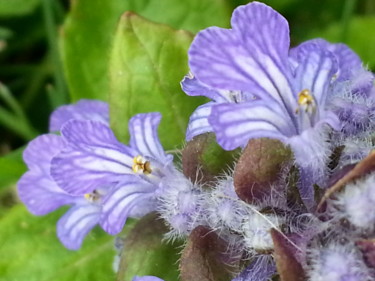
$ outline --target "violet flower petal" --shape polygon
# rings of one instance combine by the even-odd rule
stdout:
[[[23,158],[30,170],[24,174],[18,182],[18,194],[22,202],[25,204],[29,211],[35,215],[44,215],[66,204],[71,204],[75,202],[77,198],[68,194],[59,187],[57,185],[50,176],[50,164],[51,160],[65,145],[61,137],[56,135],[46,134],[38,137],[30,142],[23,153]]]
[[[246,145],[248,140],[252,138],[259,138],[264,137],[275,138],[285,142],[288,136],[294,134],[293,128],[288,122],[288,118],[276,104],[269,106],[262,101],[254,101],[240,104],[218,104],[212,108],[212,113],[209,118],[209,121],[215,132],[219,144],[226,150],[230,150]]]
[[[252,2],[251,4],[237,8],[234,12],[232,18],[232,24],[233,30],[212,27],[202,31],[196,36],[189,51],[189,63],[192,71],[200,81],[211,87],[220,89],[249,91],[264,99],[272,99],[284,104],[291,115],[293,110],[290,105],[296,104],[296,102],[290,87],[288,74],[289,70],[288,54],[289,46],[289,29],[287,21],[275,11],[262,3]]]
[[[186,140],[189,141],[194,137],[201,134],[214,131],[212,127],[209,123],[208,119],[211,114],[212,107],[217,103],[213,102],[210,102],[200,106],[194,111],[190,117],[190,118],[186,134]]]
[[[21,200],[26,206],[31,213],[35,215],[44,215],[51,212],[60,207],[64,205],[71,204],[76,202],[77,198],[68,194],[61,189],[56,184],[49,176],[39,173],[33,171],[29,171],[21,177],[18,183],[18,194]]]
[[[45,171],[46,174],[49,174],[50,164],[52,158],[62,150],[65,146],[63,139],[59,136],[51,134],[46,134],[37,137],[29,143],[23,153],[23,158],[25,162],[30,170],[40,170]]]
[[[71,120],[64,125],[61,132],[68,145],[62,152],[52,159],[51,172],[52,176],[59,186],[69,193],[80,195],[91,192],[96,189],[118,181],[121,176],[134,172],[132,170],[133,159],[137,152],[118,142],[110,128],[99,122]]]
[[[158,137],[157,131],[161,118],[161,113],[148,113],[146,114],[140,114],[136,115],[130,119],[129,123],[130,141],[130,146],[144,156],[152,157],[162,163],[170,162],[172,159],[172,155],[166,155]]]
[[[313,48],[305,53],[299,54],[300,58],[299,57],[300,63],[296,70],[295,87],[295,92],[299,93],[300,92],[305,89],[308,89],[312,94],[314,98],[317,105],[315,106],[319,109],[323,109],[326,101],[326,96],[328,92],[328,88],[331,82],[334,75],[337,71],[337,64],[335,59],[332,54],[326,51]]]
[[[155,186],[145,181],[140,180],[137,176],[128,176],[125,181],[112,188],[104,198],[102,203],[103,207],[101,219],[100,223],[103,229],[110,234],[115,235],[121,231],[125,223],[128,216],[130,215],[133,208],[137,207],[137,204],[141,204],[144,210],[144,215],[155,209],[149,197],[150,197],[155,190]]]
[[[65,247],[72,250],[76,250],[80,248],[84,238],[91,229],[99,222],[100,214],[101,207],[98,205],[87,202],[86,204],[81,204],[73,206],[58,222],[57,227],[57,233],[58,237]]]
[[[227,95],[223,94],[223,92],[218,90],[212,89],[205,85],[199,81],[194,77],[191,77],[188,75],[184,77],[185,78],[181,81],[181,85],[182,89],[187,95],[192,96],[204,96],[216,102],[229,102],[231,101]]]
[[[312,48],[329,51],[334,55],[338,63],[338,81],[344,81],[352,78],[353,72],[354,71],[362,68],[362,64],[361,60],[358,55],[351,50],[347,45],[340,43],[336,44],[332,44],[323,39],[318,38],[306,41],[294,48],[290,50],[290,57],[296,59],[297,54],[303,54]]]
[[[72,119],[79,120],[89,120],[101,122],[104,124],[109,125],[109,108],[107,103],[100,101],[96,100],[92,100],[82,99],[75,104],[65,105],[59,107],[51,114],[50,119],[49,131],[59,131],[64,123]]]

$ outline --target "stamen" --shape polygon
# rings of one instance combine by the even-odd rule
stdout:
[[[310,91],[307,89],[305,89],[301,91],[298,96],[298,103],[301,108],[303,108],[306,113],[311,113],[315,112],[316,108],[314,97],[312,96]],[[299,112],[299,108],[297,108],[296,111],[297,115]]]
[[[88,201],[90,202],[94,202],[100,199],[100,195],[95,189],[92,193],[88,193],[84,194],[84,198]]]
[[[134,156],[132,170],[136,173],[140,173],[142,172],[147,175],[147,174],[151,174],[152,170],[150,161],[145,161],[142,156],[139,155],[135,157]]]

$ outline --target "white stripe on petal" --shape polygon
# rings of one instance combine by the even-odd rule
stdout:
[[[78,205],[74,206],[58,221],[57,228],[57,233],[59,238],[66,248],[70,249],[75,250],[79,249],[82,243],[84,238],[89,231],[98,223],[100,216],[100,206],[93,204],[88,203],[84,205]]]
[[[208,121],[208,117],[210,116],[212,106],[217,103],[210,102],[200,106],[194,111],[190,117],[190,118],[186,134],[186,140],[189,141],[194,137],[201,134],[209,132],[212,132],[213,130],[211,126]]]
[[[121,183],[111,189],[103,200],[103,210],[101,220],[101,225],[105,231],[111,234],[116,234],[120,232],[133,208],[137,207],[137,212],[142,214],[142,209],[144,210],[143,215],[154,209],[154,202],[151,200],[144,200],[152,195],[156,188],[156,187],[136,177],[128,177],[127,181]],[[141,202],[144,205],[140,205]]]
[[[131,137],[130,140],[130,146],[138,151],[143,156],[148,156],[153,158],[161,162],[170,161],[170,157],[166,155],[160,142],[158,137],[157,130],[160,122],[161,116],[159,113],[150,113],[146,114],[139,114],[131,118],[129,125],[129,129]]]

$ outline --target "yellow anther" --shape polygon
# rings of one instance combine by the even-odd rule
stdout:
[[[313,97],[308,89],[305,89],[301,91],[298,96],[298,102],[299,106],[303,108],[305,111],[306,112],[311,113],[315,111],[315,101]],[[296,113],[300,112],[299,111],[299,108],[297,108]]]
[[[150,174],[152,171],[150,161],[145,161],[142,156],[136,156],[135,158],[134,156],[132,169],[135,173],[139,173],[142,172],[145,174]]]
[[[88,201],[90,202],[94,202],[98,200],[100,198],[100,194],[95,190],[91,193],[88,193],[84,194],[84,198]]]

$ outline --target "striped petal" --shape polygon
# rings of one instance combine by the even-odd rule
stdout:
[[[211,112],[212,106],[217,104],[213,102],[209,102],[200,106],[194,111],[190,117],[190,118],[186,134],[186,140],[189,141],[198,135],[209,132],[212,132],[213,130],[211,126],[208,121],[208,117],[210,116]]]
[[[295,103],[289,80],[291,75],[288,60],[289,38],[289,29],[287,21],[279,14],[271,8],[261,3],[253,2],[248,5],[239,7],[234,11],[232,19],[232,30],[212,27],[200,32],[195,38],[189,51],[189,63],[192,71],[200,81],[213,88],[251,92],[261,98],[267,99],[271,98],[284,106],[292,116]]]
[[[298,54],[301,56],[299,65],[296,69],[295,87],[295,91],[298,93],[305,89],[311,91],[319,108],[322,109],[325,107],[326,96],[328,92],[328,88],[334,76],[337,71],[337,62],[334,56],[328,51],[316,48],[314,45],[310,45],[311,49],[307,51],[306,49],[304,53]]]
[[[240,147],[244,147],[247,143],[249,139],[265,137],[274,138],[278,139],[282,141],[286,141],[287,137],[295,134],[296,132],[294,126],[288,122],[288,118],[276,104],[270,106],[261,101],[254,101],[252,102],[237,104],[220,104],[213,107],[212,112],[209,118],[209,122],[215,132],[218,143],[226,150],[231,150]]]
[[[68,121],[73,119],[78,120],[89,120],[101,122],[109,126],[109,108],[107,103],[100,101],[96,100],[92,100],[82,99],[75,104],[69,105],[60,106],[52,113],[50,119],[49,132],[59,131],[64,123]]]
[[[297,56],[303,57],[312,49],[316,49],[325,50],[331,52],[337,60],[338,64],[337,81],[343,81],[351,79],[354,73],[358,70],[362,68],[362,62],[358,55],[354,52],[346,45],[341,43],[337,44],[332,44],[322,39],[313,39],[305,42],[290,50],[290,56],[296,60],[300,60]]]
[[[102,204],[103,208],[101,219],[101,225],[104,230],[110,234],[114,235],[120,233],[128,217],[132,215],[133,209],[137,208],[137,216],[146,214],[155,209],[154,203],[150,198],[155,189],[155,186],[141,180],[140,178],[134,176],[132,177],[128,177],[126,181],[118,184],[117,186],[113,187],[105,197]]]
[[[189,76],[185,76],[181,83],[182,90],[188,95],[191,96],[204,96],[216,102],[229,102],[231,101],[228,95],[223,94],[229,91],[221,91],[213,89],[210,88],[202,83],[194,77]]]
[[[21,200],[26,206],[31,213],[35,215],[44,215],[51,212],[60,207],[64,205],[71,204],[76,202],[77,198],[68,194],[58,187],[54,181],[47,175],[42,174],[33,171],[29,171],[22,176],[18,183],[18,194]]]
[[[130,139],[130,147],[142,154],[144,156],[149,156],[161,162],[169,162],[173,159],[171,155],[166,155],[160,142],[158,136],[157,131],[161,118],[161,113],[148,113],[146,114],[140,114],[136,115],[130,119],[129,123]]]
[[[34,170],[40,170],[45,172],[45,174],[49,174],[50,166],[51,161],[53,157],[61,151],[65,146],[63,139],[59,136],[51,134],[46,134],[37,137],[29,143],[23,153],[23,158],[29,169]]]
[[[95,189],[101,187],[117,182],[121,176],[132,173],[133,158],[137,155],[136,151],[132,150],[118,142],[110,128],[99,122],[74,120],[66,122],[61,131],[64,138],[67,142],[67,147],[52,159],[51,174],[53,178],[59,186],[69,193],[78,195],[91,192]]]
[[[57,226],[57,233],[58,237],[65,247],[72,250],[76,250],[80,248],[84,238],[91,229],[99,222],[100,214],[100,206],[94,204],[88,203],[86,204],[78,205],[74,206],[58,221]]]

